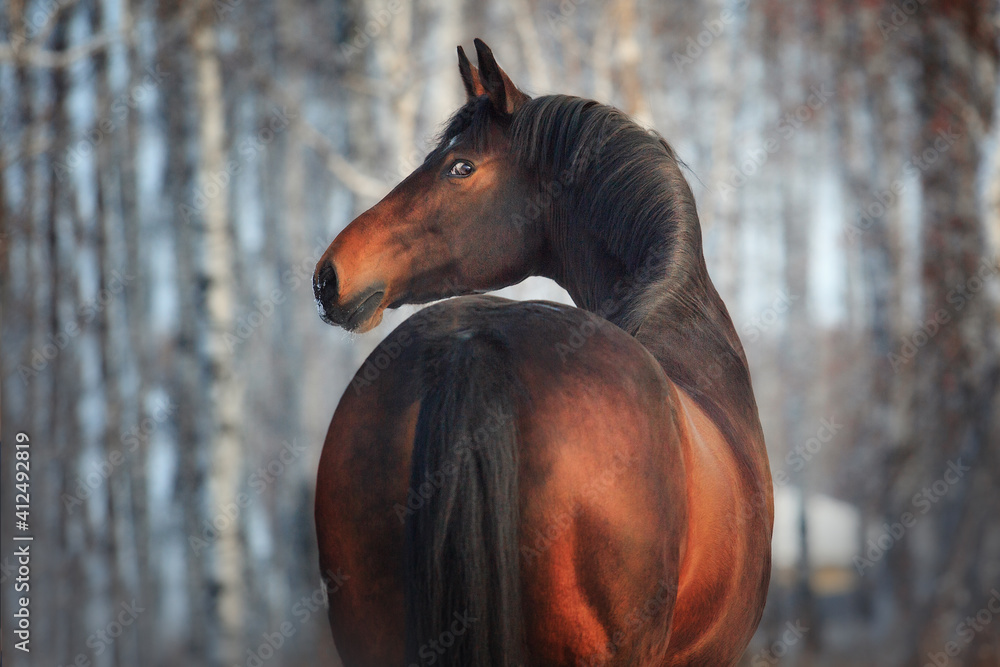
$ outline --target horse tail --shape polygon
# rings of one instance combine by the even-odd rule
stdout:
[[[412,459],[410,490],[427,501],[405,519],[406,563],[406,664],[472,667],[515,667],[523,663],[523,631],[518,554],[518,445],[515,415],[518,386],[508,345],[498,332],[462,332],[448,337],[425,354],[422,363],[423,396],[418,415]]]

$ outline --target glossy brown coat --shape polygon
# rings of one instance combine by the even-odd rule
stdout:
[[[736,662],[759,622],[767,587],[773,507],[766,456],[742,347],[705,270],[694,203],[668,146],[610,109],[572,98],[530,100],[516,89],[478,39],[479,70],[460,54],[460,70],[470,98],[423,166],[341,233],[318,264],[313,284],[324,320],[363,332],[377,325],[384,308],[498,288],[533,274],[551,277],[565,287],[582,308],[481,296],[464,296],[428,307],[393,330],[360,369],[336,409],[324,447],[317,481],[316,520],[322,570],[349,576],[330,598],[330,623],[345,665],[431,664],[455,664],[460,649],[416,651],[407,615],[406,522],[452,480],[446,475],[416,489],[410,474],[419,417],[441,348],[481,335],[500,341],[517,385],[512,413],[495,417],[516,435],[516,508],[486,507],[483,512],[516,510],[520,645],[509,649],[529,665],[730,665]],[[560,145],[575,156],[561,163],[548,141],[557,130],[567,135]],[[533,203],[542,213],[525,218],[525,202]]]

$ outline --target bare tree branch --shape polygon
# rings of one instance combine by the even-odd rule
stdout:
[[[387,191],[387,185],[378,179],[364,173],[340,153],[333,142],[304,117],[297,100],[270,76],[260,75],[256,78],[262,84],[265,94],[274,99],[290,111],[289,116],[293,118],[292,122],[305,144],[315,151],[323,158],[327,168],[332,174],[354,193],[360,196],[375,199],[382,197]]]
[[[33,67],[50,68],[62,68],[89,57],[106,48],[113,43],[128,36],[127,30],[123,27],[120,31],[100,35],[83,44],[64,51],[52,51],[32,45],[17,50],[10,44],[0,44],[0,63],[20,64]]]

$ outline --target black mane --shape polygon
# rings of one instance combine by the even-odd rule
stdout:
[[[656,304],[648,298],[666,288],[674,289],[705,273],[701,235],[695,203],[672,149],[659,135],[640,126],[617,109],[589,100],[566,96],[547,96],[527,102],[512,119],[511,141],[522,164],[552,178],[569,177],[571,184],[567,197],[556,199],[556,225],[584,230],[603,244],[606,253],[621,263],[621,269],[630,282],[615,299],[620,301],[626,291],[634,296],[621,312],[625,321],[615,322],[634,335],[647,311]],[[615,316],[605,305],[603,315],[610,318]]]

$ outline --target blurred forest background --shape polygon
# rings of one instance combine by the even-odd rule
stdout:
[[[464,99],[454,47],[482,36],[512,77],[528,94],[569,93],[613,103],[662,133],[687,163],[704,229],[708,266],[746,346],[770,454],[777,500],[774,571],[768,607],[743,665],[1000,666],[1000,578],[1000,87],[1000,4],[983,0],[724,0],[661,2],[650,0],[446,0],[256,1],[4,0],[0,14],[0,181],[4,455],[9,462],[14,431],[27,431],[32,443],[33,640],[30,658],[12,649],[11,473],[4,472],[3,614],[7,665],[337,665],[322,606],[312,514],[314,476],[326,426],[344,389],[366,354],[413,309],[391,313],[374,333],[358,338],[320,323],[308,282],[316,260],[338,231],[421,162],[442,122]],[[568,298],[554,285],[538,278],[506,291],[519,298]]]

